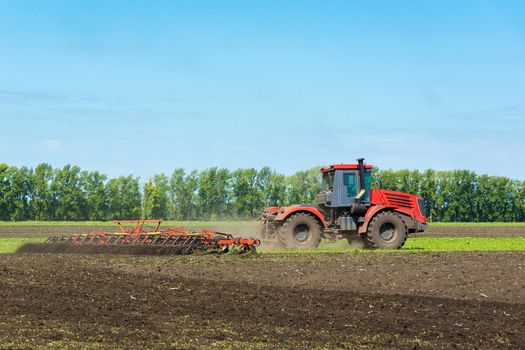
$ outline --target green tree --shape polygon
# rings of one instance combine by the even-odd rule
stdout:
[[[428,169],[422,173],[421,178],[420,192],[418,194],[424,198],[426,211],[428,219],[431,221],[439,215],[436,211],[435,205],[438,192],[438,189],[436,179],[436,171]]]
[[[8,210],[9,205],[7,201],[8,199],[7,194],[10,189],[9,168],[8,164],[0,163],[0,220],[5,221],[11,219],[11,214]]]
[[[518,185],[516,200],[517,202],[516,209],[517,207],[517,216],[516,221],[525,221],[525,180]]]
[[[257,187],[260,199],[257,209],[261,210],[269,206],[279,206],[283,205],[287,202],[286,198],[287,192],[286,194],[287,185],[285,176],[274,171],[273,171],[268,167],[264,167],[258,172],[257,176],[256,187]]]
[[[186,175],[184,169],[178,168],[171,174],[169,185],[169,192],[172,204],[175,219],[179,220],[196,219],[197,217],[197,202],[198,182],[199,174],[197,170],[194,170]]]
[[[320,167],[316,167],[305,171],[299,171],[287,178],[287,204],[301,204],[313,202],[320,191]]]
[[[96,171],[90,172],[85,171],[81,173],[82,187],[85,192],[87,215],[89,220],[106,220],[108,216],[108,211],[109,207],[108,200],[107,188],[106,186],[107,176]]]
[[[107,182],[108,203],[109,213],[109,219],[117,220],[120,219],[137,219],[141,217],[142,208],[141,205],[141,195],[139,182],[138,178],[131,176],[122,176],[117,178],[111,179]]]
[[[144,217],[147,219],[164,219],[168,217],[169,200],[168,193],[169,187],[167,178],[165,174],[158,174],[160,175],[155,175],[153,179],[149,179],[144,187],[143,194],[143,201]]]
[[[447,173],[446,189],[447,193],[447,212],[443,215],[450,221],[456,222],[469,221],[473,221],[476,204],[476,195],[477,177],[475,173],[465,170],[454,170]]]
[[[55,216],[55,210],[56,202],[51,191],[51,184],[53,181],[55,174],[54,169],[48,163],[40,163],[35,169],[32,178],[32,185],[33,191],[31,203],[32,211],[32,219],[45,221],[46,220],[52,220]]]
[[[230,188],[229,184],[230,174],[227,169],[218,169],[215,167],[204,170],[199,174],[198,183],[198,205],[200,217],[205,220],[214,219],[223,219],[231,216],[231,213],[227,209],[231,201]]]
[[[397,173],[392,170],[380,170],[382,171],[378,171],[377,177],[378,176],[380,181],[377,181],[377,186],[382,189],[395,191],[399,191],[401,190],[401,186],[399,184]],[[379,186],[379,182],[381,182],[381,186]]]
[[[55,219],[62,220],[85,220],[88,218],[87,213],[87,209],[85,197],[81,184],[81,169],[77,166],[66,165],[62,169],[58,169],[55,171],[55,175],[50,185],[50,190],[53,196],[54,202],[56,200]]]
[[[231,180],[232,187],[233,203],[232,208],[233,206],[234,213],[237,218],[248,218],[252,216],[253,210],[261,207],[261,200],[258,186],[256,187],[258,178],[258,174],[256,170],[252,168],[248,169],[238,169],[231,174],[232,182]]]
[[[497,202],[500,201],[496,192],[495,182],[493,177],[485,175],[478,176],[476,208],[476,221],[485,222],[496,221],[497,217],[500,216],[496,212],[498,206]]]
[[[14,221],[23,220],[27,220],[32,217],[30,199],[31,201],[32,189],[32,179],[33,171],[26,167],[17,168],[13,166],[7,168],[7,185],[4,191],[3,198],[6,208],[6,212],[9,213],[9,219]]]

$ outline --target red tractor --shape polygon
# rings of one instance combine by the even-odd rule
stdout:
[[[264,225],[261,235],[263,241],[278,242],[286,248],[295,249],[316,249],[322,237],[333,241],[345,237],[353,248],[401,249],[409,233],[424,232],[427,226],[424,201],[422,197],[405,193],[371,188],[372,165],[364,164],[364,158],[358,158],[356,164],[339,164],[322,168],[322,189],[318,196],[314,205],[294,205],[287,207],[272,207],[266,208],[260,218]]]

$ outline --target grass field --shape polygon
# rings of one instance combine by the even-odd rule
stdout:
[[[441,252],[464,251],[525,251],[525,237],[511,238],[481,238],[477,237],[473,238],[465,237],[452,238],[446,237],[442,238],[428,237],[419,237],[415,238],[409,238],[401,250],[350,250],[346,241],[341,240],[334,243],[330,243],[323,241],[317,250],[287,250],[283,249],[273,250],[260,249],[260,253],[284,253],[288,254],[307,253],[346,253],[355,252],[366,253],[389,252],[401,252],[405,253],[416,252]],[[0,253],[12,253],[20,246],[26,243],[36,243],[43,242],[45,238],[39,237],[37,238],[0,238]]]
[[[11,253],[15,251],[20,246],[26,243],[37,243],[42,242],[46,239],[44,238],[41,237],[37,238],[0,238],[0,253]]]
[[[408,238],[405,244],[401,250],[358,250],[361,252],[440,252],[463,251],[525,251],[525,237],[508,238],[504,237],[499,238],[459,237],[455,238],[445,237],[441,238],[433,237],[416,237],[414,238]],[[307,252],[314,252],[318,253],[325,252],[349,252],[356,251],[348,249],[347,243],[343,241],[339,241],[335,243],[327,243],[326,241],[321,243],[319,249]],[[279,252],[293,253],[302,251],[286,250],[279,250]]]

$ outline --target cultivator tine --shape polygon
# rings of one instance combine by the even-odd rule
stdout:
[[[137,244],[137,242],[141,241],[140,240],[140,236],[138,236],[132,241],[131,245],[133,246]]]
[[[156,245],[158,240],[159,240],[160,237],[158,236],[156,236],[154,240],[153,240],[151,244],[154,245]]]

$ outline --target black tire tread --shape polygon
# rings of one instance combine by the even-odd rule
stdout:
[[[286,242],[282,237],[291,229],[291,225],[295,224],[295,221],[302,218],[311,218],[314,226],[310,228],[317,230],[321,233],[322,231],[321,227],[318,222],[316,218],[312,215],[305,213],[298,213],[290,216],[279,228],[277,232],[278,239],[284,244],[286,248],[294,248],[292,247],[288,247]],[[315,243],[315,248],[312,249],[317,248],[320,242],[321,236],[320,234],[319,237]]]
[[[395,212],[391,211],[383,211],[376,215],[371,221],[368,227],[365,237],[369,245],[375,249],[379,249],[382,247],[378,247],[374,240],[373,241],[372,233],[375,229],[375,225],[382,217],[389,216],[394,216],[398,218],[402,222],[405,229],[405,233],[404,238],[400,245],[395,249],[400,249],[405,243],[408,235],[407,234],[406,224],[401,215]]]

